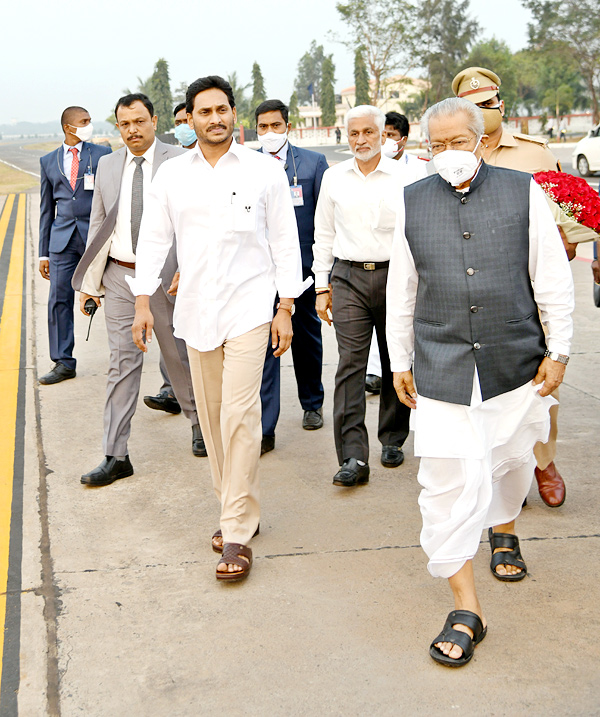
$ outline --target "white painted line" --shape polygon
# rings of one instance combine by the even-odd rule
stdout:
[[[38,179],[40,179],[40,174],[23,169],[4,160],[0,159],[0,162],[14,169],[28,174],[37,178]]]

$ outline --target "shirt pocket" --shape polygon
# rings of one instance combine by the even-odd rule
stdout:
[[[384,200],[382,199],[376,212],[374,229],[385,232],[391,232],[394,230],[396,221],[396,211]]]
[[[257,197],[249,195],[235,196],[232,205],[232,216],[231,214],[232,230],[235,232],[255,232],[257,221]]]

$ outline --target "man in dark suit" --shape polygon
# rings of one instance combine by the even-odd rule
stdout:
[[[134,276],[137,240],[145,196],[158,167],[165,161],[183,152],[181,148],[161,143],[155,136],[157,119],[151,101],[144,94],[131,94],[119,99],[115,111],[117,125],[126,147],[103,159],[99,165],[92,209],[88,245],[73,277],[73,287],[80,292],[80,308],[86,315],[85,302],[91,297],[99,308],[101,295],[105,297],[105,314],[110,353],[104,420],[104,447],[105,458],[99,466],[81,477],[81,483],[94,486],[106,485],[133,474],[127,446],[132,418],[136,408],[144,356],[134,345],[131,333],[135,312],[135,299],[126,280]],[[167,293],[177,267],[174,245],[161,272],[161,284],[150,301],[155,319],[155,331],[178,402],[192,424],[192,446],[195,455],[206,455],[195,406],[185,343],[173,336],[173,304]]]
[[[296,216],[302,260],[303,280],[312,275],[314,232],[314,216],[323,174],[328,168],[326,158],[322,154],[292,146],[288,141],[287,135],[292,126],[288,121],[289,111],[287,106],[279,100],[267,100],[259,105],[255,111],[258,138],[261,143],[262,152],[271,154],[284,168],[288,178]],[[315,311],[315,295],[314,284],[295,300],[295,312],[292,318],[294,337],[291,347],[299,399],[304,412],[302,425],[305,430],[316,430],[323,426],[322,409],[324,394],[321,378],[322,370],[322,354],[321,323]],[[261,454],[273,450],[275,443],[275,430],[280,410],[280,362],[269,345],[267,349],[261,391],[263,437],[261,447]]]
[[[48,305],[48,322],[50,357],[56,363],[50,371],[39,379],[41,384],[53,384],[76,376],[76,360],[73,356],[74,338],[74,320],[73,316],[74,294],[71,284],[73,273],[84,252],[87,238],[95,177],[98,161],[102,156],[111,152],[110,148],[99,146],[88,142],[93,132],[90,115],[83,107],[71,106],[64,110],[61,117],[61,124],[65,137],[64,142],[59,148],[40,158],[41,171],[39,242],[39,271],[43,278],[50,281]]]

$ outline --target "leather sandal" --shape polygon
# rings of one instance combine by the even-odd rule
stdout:
[[[490,568],[494,576],[501,581],[513,582],[523,580],[527,573],[527,568],[520,552],[518,536],[511,534],[493,532],[493,528],[489,528],[488,535],[492,553]],[[496,568],[501,564],[510,565],[521,569],[521,572],[509,575],[501,575],[496,572]],[[494,553],[497,548],[509,548],[509,551],[501,551]]]
[[[217,580],[232,581],[230,582],[239,581],[246,578],[250,571],[253,561],[251,548],[237,543],[224,543],[222,556],[217,566],[223,563],[236,565],[242,568],[242,571],[229,572],[216,570],[216,576]]]
[[[449,613],[442,631],[432,642],[429,649],[430,655],[436,662],[451,667],[462,667],[470,661],[474,652],[474,647],[482,641],[487,633],[487,626],[485,627],[477,614],[467,610],[456,610]],[[434,645],[441,642],[449,642],[458,646],[464,651],[460,658],[451,658]],[[462,624],[473,630],[473,638],[467,633],[452,628],[456,624]]]
[[[221,554],[223,551],[223,546],[222,542],[220,543],[215,543],[215,538],[222,538],[222,532],[220,528],[212,535],[211,542],[212,550],[217,553]],[[260,532],[260,523],[255,532],[252,537],[256,537]]]

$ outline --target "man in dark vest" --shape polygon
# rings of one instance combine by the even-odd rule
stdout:
[[[413,408],[412,427],[415,431],[415,454],[421,457],[418,480],[423,488],[419,499],[423,520],[421,543],[429,558],[430,574],[448,579],[456,602],[440,635],[430,644],[430,655],[439,663],[460,667],[471,659],[474,646],[486,636],[486,623],[476,594],[472,564],[484,527],[489,529],[492,574],[501,581],[522,580],[527,574],[514,524],[531,483],[535,461],[532,450],[536,440],[548,440],[550,406],[557,402],[549,394],[562,382],[572,334],[573,284],[563,244],[542,191],[527,173],[489,166],[481,160],[481,139],[485,138],[482,111],[467,99],[451,98],[432,106],[421,119],[438,173],[406,188],[393,243],[387,289],[387,336],[395,388],[402,403]],[[539,317],[548,329],[545,337]]]

